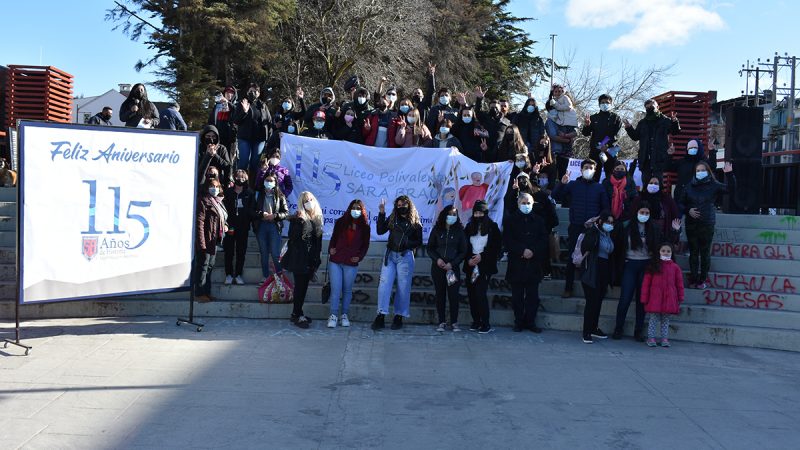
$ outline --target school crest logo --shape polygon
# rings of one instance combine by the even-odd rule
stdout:
[[[82,239],[82,253],[84,257],[88,260],[92,260],[96,256],[98,252],[98,239],[96,236],[92,237],[84,236]]]

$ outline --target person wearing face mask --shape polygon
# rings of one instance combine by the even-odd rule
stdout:
[[[285,196],[289,196],[293,191],[293,181],[288,169],[281,164],[281,154],[280,149],[274,149],[267,157],[262,160],[261,165],[254,184],[256,186],[261,186],[267,175],[275,175],[278,187]]]
[[[679,314],[680,306],[684,299],[684,289],[682,269],[673,261],[673,246],[669,243],[661,243],[658,255],[654,255],[647,268],[642,287],[642,302],[645,306],[645,310],[649,315],[647,346],[656,347],[656,330],[660,324],[661,336],[660,346],[669,348],[669,327],[670,315]]]
[[[434,130],[442,117],[448,118],[453,124],[457,119],[458,109],[451,106],[451,102],[452,98],[449,89],[445,88],[440,88],[436,96],[436,104],[431,107],[427,118],[426,125],[430,130]]]
[[[113,116],[113,109],[108,106],[104,106],[102,111],[96,114],[90,118],[87,122],[87,124],[92,125],[111,126],[113,125],[111,121]]]
[[[271,255],[277,274],[282,271],[280,260],[281,240],[281,234],[284,220],[288,217],[288,207],[286,199],[277,184],[277,179],[275,175],[267,175],[262,183],[256,187],[255,212],[253,216],[253,229],[255,233],[259,249],[261,266],[263,278],[260,285],[270,276],[269,259]]]
[[[311,105],[306,111],[306,114],[304,118],[306,129],[312,128],[318,117],[317,113],[321,111],[325,116],[326,127],[331,130],[336,125],[334,124],[335,118],[342,114],[336,105],[336,97],[333,88],[329,87],[324,87],[320,93],[320,101]]]
[[[426,147],[432,139],[431,133],[421,120],[420,114],[417,109],[411,109],[404,117],[405,125],[398,125],[395,137],[395,143],[397,147],[407,148],[414,147]],[[403,106],[401,103],[401,110]]]
[[[540,177],[546,180],[544,185],[538,184],[541,188],[546,190],[549,195],[558,179],[557,167],[551,149],[551,143],[547,135],[543,135],[535,146],[529,149],[529,157],[534,169],[538,167],[538,171],[534,170]]]
[[[348,316],[350,303],[352,298],[352,287],[358,271],[358,266],[367,253],[370,242],[370,229],[369,218],[364,203],[358,199],[353,199],[341,217],[336,220],[329,244],[328,252],[330,256],[327,268],[330,280],[331,293],[330,298],[330,314],[327,325],[330,328],[334,328],[339,324],[343,327],[350,327],[350,322]],[[341,316],[339,316],[341,300]]]
[[[611,176],[603,180],[602,185],[610,201],[612,214],[617,221],[622,218],[623,214],[639,194],[632,176],[628,172],[626,164],[619,160],[614,167]]]
[[[556,186],[552,193],[553,198],[562,203],[568,199],[570,203],[569,214],[570,223],[568,229],[568,248],[574,248],[579,234],[583,232],[585,223],[591,218],[597,216],[601,211],[609,209],[609,199],[603,187],[593,179],[597,165],[595,161],[587,159],[581,162],[581,177],[572,181],[568,180],[570,175],[566,174],[561,178],[561,183]],[[565,271],[565,288],[562,298],[568,298],[572,296],[575,270],[572,260],[568,259]]]
[[[304,98],[304,92],[302,88],[298,86],[295,93],[297,100],[297,106],[291,96],[287,96],[282,99],[280,104],[273,115],[274,117],[281,116],[282,118],[280,127],[276,127],[276,131],[286,132],[289,123],[303,119],[306,113],[306,106]]]
[[[346,112],[348,109],[353,110],[355,118],[353,124],[361,131],[365,119],[372,111],[369,99],[369,91],[363,87],[359,87],[355,92],[353,100],[344,104],[341,110]]]
[[[661,182],[657,177],[651,177],[647,185],[643,188],[641,192],[632,202],[626,215],[626,220],[630,218],[632,212],[638,211],[642,203],[645,202],[650,205],[650,218],[663,235],[667,235],[675,219],[680,219],[681,215],[677,204],[667,192],[664,192]]]
[[[568,133],[565,127],[559,126],[556,122],[558,112],[549,103],[546,104],[547,116],[545,124],[545,128],[556,163],[557,177],[561,178],[566,174],[573,151],[572,144],[576,136],[576,132]]]
[[[489,147],[488,152],[494,156],[493,162],[508,159],[502,159],[510,155],[502,153],[508,150],[499,148],[507,138],[506,136],[507,128],[512,126],[511,121],[503,115],[500,106],[500,102],[495,99],[490,100],[488,112],[482,110],[483,106],[484,94],[482,89],[479,85],[475,90],[475,110],[480,122],[486,129],[488,133],[488,137],[487,142]]]
[[[580,268],[581,274],[580,278],[585,298],[584,316],[582,331],[583,342],[587,344],[593,344],[594,338],[606,340],[607,336],[599,327],[599,318],[604,300],[611,280],[612,257],[615,247],[611,234],[614,229],[615,219],[609,211],[603,211],[596,217],[589,220],[589,226],[583,234],[580,246],[580,253],[585,256]]]
[[[271,125],[272,119],[266,104],[260,100],[260,87],[256,84],[251,82],[245,98],[241,99],[236,106],[232,119],[237,126],[237,144],[239,155],[238,168],[254,172],[257,168],[258,160],[265,147],[268,136],[268,129]]]
[[[518,199],[518,208],[504,226],[503,237],[504,245],[508,252],[508,264],[506,272],[506,281],[510,284],[512,293],[512,304],[514,312],[514,324],[513,331],[518,332],[527,329],[535,333],[539,333],[543,330],[535,325],[535,321],[540,301],[538,289],[543,276],[541,268],[543,261],[547,256],[547,234],[544,221],[539,215],[533,213],[534,199],[529,193],[522,193]]]
[[[223,248],[225,255],[225,268],[226,276],[224,284],[228,285],[232,284],[244,285],[245,283],[242,277],[249,233],[249,227],[252,222],[255,209],[255,194],[248,186],[248,173],[243,170],[237,170],[234,175],[234,185],[225,190],[223,203],[228,213],[227,232],[223,241]]]
[[[488,152],[489,148],[487,139],[488,133],[478,120],[472,107],[466,106],[462,106],[457,120],[452,127],[451,134],[457,138],[461,144],[462,148],[462,154],[477,162],[491,162],[494,157]]]
[[[434,148],[449,148],[456,147],[461,153],[462,145],[458,138],[451,134],[451,130],[454,122],[445,115],[443,115],[436,128],[437,133],[433,136],[432,140],[428,142],[427,147]]]
[[[206,125],[200,133],[200,143],[198,151],[198,184],[202,184],[207,173],[210,167],[216,168],[219,175],[219,180],[226,188],[232,178],[232,163],[230,155],[226,147],[219,142],[219,134],[216,127],[212,125]]]
[[[396,147],[395,139],[389,139],[390,136],[395,137],[397,132],[398,125],[404,125],[404,119],[400,118],[396,112],[389,109],[390,101],[386,96],[378,100],[376,104],[376,109],[365,118],[362,130],[365,145],[385,148],[388,147]]]
[[[229,151],[231,158],[232,167],[237,167],[239,158],[237,144],[236,146],[238,127],[232,120],[232,114],[238,98],[238,92],[234,86],[226,86],[222,92],[217,92],[214,97],[214,105],[210,109],[209,118],[207,124],[216,126],[219,134],[220,143],[226,147]]]
[[[611,176],[617,161],[616,145],[617,137],[623,126],[623,122],[619,115],[612,111],[613,99],[609,94],[601,94],[598,99],[600,111],[590,116],[587,114],[581,131],[582,135],[590,137],[589,142],[589,158],[601,163],[601,167],[607,178]],[[595,173],[596,181],[600,180],[601,170]]]
[[[141,83],[137,83],[132,87],[129,95],[120,107],[119,118],[127,127],[142,128],[154,128],[158,126],[160,116],[157,107],[148,98],[145,86]]]
[[[659,111],[657,102],[653,99],[648,99],[644,104],[646,111],[645,117],[639,121],[635,127],[625,118],[624,122],[625,130],[631,139],[639,142],[638,163],[644,180],[655,176],[663,179],[663,173],[670,159],[668,154],[669,142],[668,136],[680,133],[680,126],[676,113],[672,112],[668,118]]]
[[[393,285],[397,279],[397,288],[394,297],[394,316],[391,327],[394,331],[403,327],[403,317],[410,317],[410,304],[411,284],[414,271],[414,251],[423,244],[422,225],[416,207],[408,196],[403,195],[395,199],[392,213],[387,218],[385,210],[386,199],[381,199],[376,227],[378,235],[389,234],[380,277],[378,291],[378,308],[377,315],[371,326],[372,330],[379,330],[385,328],[385,317],[389,312],[389,307]]]
[[[429,62],[427,72],[427,96],[420,87],[414,89],[411,95],[412,106],[419,111],[421,123],[428,127],[428,123],[429,113],[433,103],[435,102],[433,97],[436,92],[435,79],[435,65]]]
[[[640,300],[642,282],[648,262],[653,254],[658,252],[658,247],[665,239],[677,244],[681,225],[680,220],[673,221],[670,233],[664,237],[655,222],[650,220],[651,212],[649,203],[641,202],[633,218],[623,224],[619,233],[615,235],[616,247],[618,251],[614,268],[622,267],[621,277],[612,268],[612,280],[620,280],[621,291],[620,298],[617,308],[615,329],[612,337],[616,340],[622,337],[628,310],[632,301],[636,301],[636,311],[633,337],[638,341],[643,342],[644,309]]]
[[[397,111],[399,117],[404,119],[410,111],[414,109],[412,101],[407,98],[403,98],[405,99],[400,100],[398,104]]]
[[[455,332],[460,331],[458,320],[460,296],[459,291],[462,277],[459,266],[466,256],[467,250],[467,242],[457,209],[453,206],[446,206],[439,214],[430,234],[426,249],[431,261],[431,277],[435,290],[437,312],[439,321],[438,332],[443,332],[449,329]],[[448,317],[444,316],[448,299],[450,305]],[[448,281],[448,277],[455,278]]]
[[[326,114],[323,110],[319,110],[313,114],[313,126],[304,130],[301,134],[301,136],[319,139],[327,139],[329,140],[334,139],[327,126]]]
[[[222,201],[219,197],[222,191],[220,180],[210,179],[203,184],[203,193],[199,196],[196,210],[195,269],[196,276],[194,290],[194,299],[200,302],[208,302],[213,300],[211,293],[211,281],[216,255],[217,247],[227,232],[227,220],[228,214]]]
[[[335,139],[360,144],[364,144],[364,138],[361,127],[357,126],[358,121],[357,114],[353,108],[346,105],[343,109],[344,113],[337,121],[337,125],[333,133]]]
[[[293,308],[290,321],[298,327],[304,329],[309,328],[311,321],[304,313],[303,308],[308,286],[311,280],[321,264],[323,214],[318,201],[311,192],[305,191],[298,198],[298,204],[297,213],[290,217],[290,222],[288,234],[287,251],[284,257],[283,264],[286,269],[292,272],[294,281]]]
[[[730,195],[736,192],[736,180],[731,162],[724,163],[723,171],[725,178],[725,184],[717,181],[709,164],[703,160],[695,164],[695,173],[693,179],[686,185],[677,201],[679,208],[686,216],[686,234],[690,253],[689,258],[690,271],[689,278],[690,288],[703,289],[708,288],[706,283],[710,266],[710,255],[716,219],[715,204],[718,196],[726,193]]]
[[[524,142],[517,126],[510,124],[504,130],[503,137],[498,146],[496,152],[495,157],[493,162],[514,161],[516,155],[521,154],[528,154],[528,149]]]
[[[169,107],[161,112],[159,122],[158,129],[186,131],[188,128],[186,123],[180,113],[180,105],[176,102],[169,104]]]
[[[497,263],[502,247],[502,236],[498,226],[489,216],[488,204],[483,200],[479,200],[474,203],[471,217],[465,229],[465,236],[468,246],[463,268],[469,300],[472,323],[469,331],[476,331],[482,335],[493,331],[490,324],[490,308],[487,293],[491,277],[498,272]]]
[[[674,198],[680,198],[685,185],[689,184],[694,177],[694,169],[697,163],[701,161],[705,161],[711,165],[715,165],[706,155],[704,148],[702,139],[698,138],[688,141],[686,155],[679,159],[674,158],[675,149],[673,145],[669,147],[668,152],[670,159],[666,170],[676,172],[677,177],[675,184]]]
[[[531,97],[527,99],[521,111],[517,113],[513,121],[514,125],[518,127],[520,133],[527,148],[533,149],[545,134],[545,125],[539,110],[535,99]]]

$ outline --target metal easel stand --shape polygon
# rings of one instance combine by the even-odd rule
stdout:
[[[193,260],[190,274],[189,307],[189,314],[188,319],[181,318],[179,317],[176,322],[176,326],[180,326],[184,323],[195,326],[197,332],[201,332],[203,330],[204,324],[194,321],[195,285],[195,261]]]
[[[15,337],[13,340],[9,339],[4,339],[3,348],[7,348],[9,344],[17,346],[25,349],[24,355],[28,356],[32,348],[31,346],[25,345],[20,342],[20,329],[19,296],[19,289],[17,289],[15,307]]]

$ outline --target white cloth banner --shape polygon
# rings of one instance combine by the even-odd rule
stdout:
[[[423,234],[426,239],[440,211],[447,205],[456,205],[464,225],[471,215],[472,206],[477,199],[485,199],[489,205],[491,218],[500,225],[503,213],[503,201],[512,167],[510,162],[488,164],[474,162],[454,149],[426,148],[380,148],[355,144],[344,141],[323,140],[283,134],[281,138],[282,164],[288,168],[295,188],[288,199],[290,209],[295,211],[300,192],[310,191],[317,197],[325,215],[324,236],[330,238],[335,220],[343,215],[352,200],[359,199],[365,203],[372,226],[372,240],[385,241],[389,234],[377,235],[375,225],[381,199],[387,199],[386,213],[390,215],[394,199],[406,194],[418,209],[423,225]]]
[[[120,295],[171,290],[188,287],[193,253],[197,152],[197,134],[76,125],[23,122],[20,127],[21,265],[20,302],[26,303]]]
[[[567,173],[571,181],[581,177],[581,167],[582,159],[570,158]],[[642,175],[638,165],[634,172],[633,177],[635,185],[640,188],[642,187]],[[600,183],[605,179],[605,172],[602,168],[598,168],[601,172]],[[621,160],[629,168],[633,161],[634,160]]]

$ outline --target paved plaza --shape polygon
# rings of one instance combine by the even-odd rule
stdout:
[[[310,330],[299,330],[282,320],[208,319],[201,334],[189,326],[176,327],[174,317],[44,320],[23,324],[23,340],[35,348],[27,358],[18,347],[0,348],[0,449],[219,448],[321,449],[390,448],[428,449],[545,448],[583,449],[616,448],[734,449],[797,448],[800,443],[800,353],[677,342],[670,348],[650,348],[630,340],[582,344],[579,334],[546,330],[542,335],[501,329],[487,336],[466,332],[437,334],[432,326],[407,326],[404,330],[374,333],[365,322],[331,330],[316,320]],[[13,324],[0,321],[0,337],[11,337]]]

